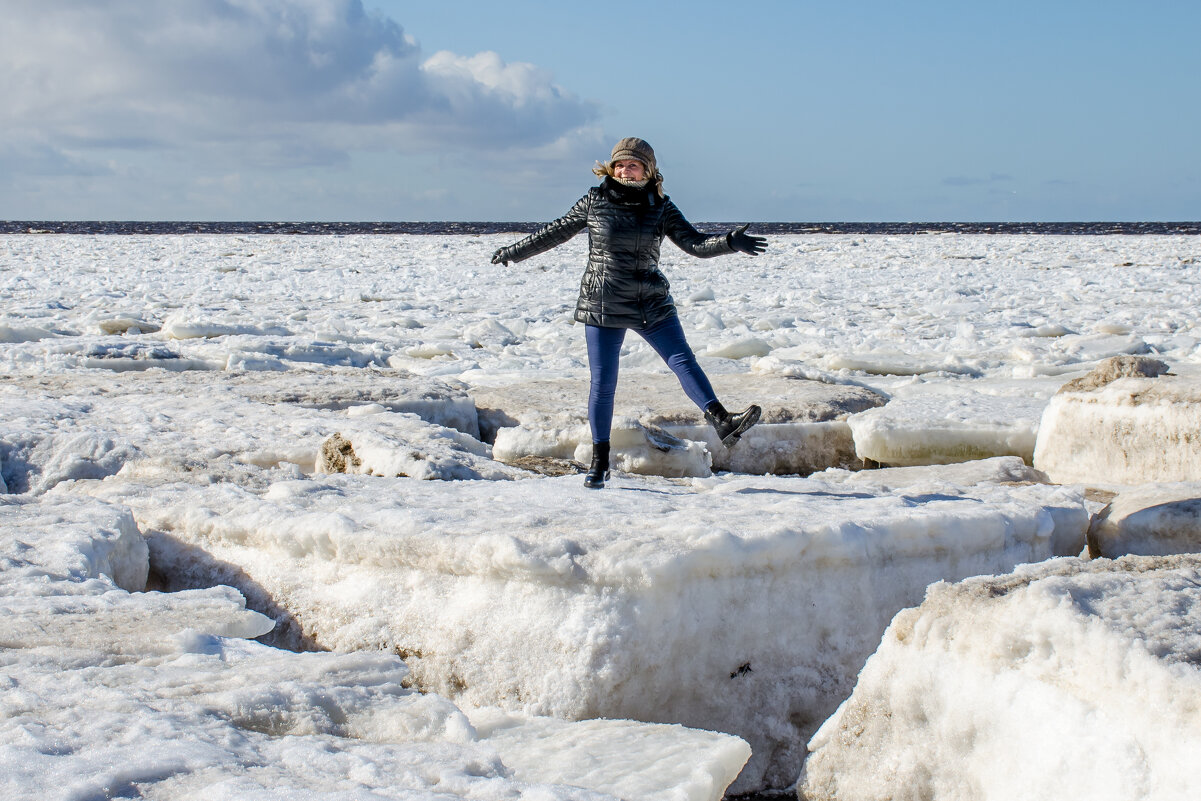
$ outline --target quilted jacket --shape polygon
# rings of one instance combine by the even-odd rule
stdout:
[[[581,282],[575,315],[577,322],[604,327],[637,328],[649,327],[676,313],[667,279],[659,268],[660,246],[665,235],[683,251],[694,256],[706,258],[734,252],[727,235],[706,236],[695,229],[668,197],[659,197],[652,188],[631,188],[607,177],[600,185],[591,189],[565,215],[503,251],[506,258],[518,262],[561,245],[587,227],[589,239],[588,263]]]

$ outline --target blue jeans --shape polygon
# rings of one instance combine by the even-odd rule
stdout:
[[[608,328],[586,325],[586,338],[591,377],[588,405],[589,419],[593,442],[609,442],[619,368],[619,355],[627,330],[623,328]],[[686,340],[678,316],[674,315],[645,329],[633,329],[646,340],[677,376],[686,395],[702,410],[717,399],[711,384],[702,370]]]

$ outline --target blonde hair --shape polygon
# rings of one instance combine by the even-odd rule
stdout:
[[[616,179],[616,175],[611,162],[603,163],[598,160],[592,170],[593,174],[602,178],[607,176]],[[653,183],[655,189],[659,197],[666,197],[662,187],[664,178],[662,174],[657,168],[652,176],[648,175],[649,183]],[[643,161],[644,169],[649,170],[648,166]]]

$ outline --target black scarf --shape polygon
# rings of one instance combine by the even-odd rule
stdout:
[[[655,194],[652,181],[648,181],[644,186],[639,187],[626,185],[607,175],[602,184],[602,188],[609,200],[616,204],[630,206],[653,206],[656,202]]]

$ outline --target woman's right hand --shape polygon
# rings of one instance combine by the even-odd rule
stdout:
[[[507,267],[512,258],[508,247],[504,247],[496,250],[491,258],[491,264],[501,264]]]

